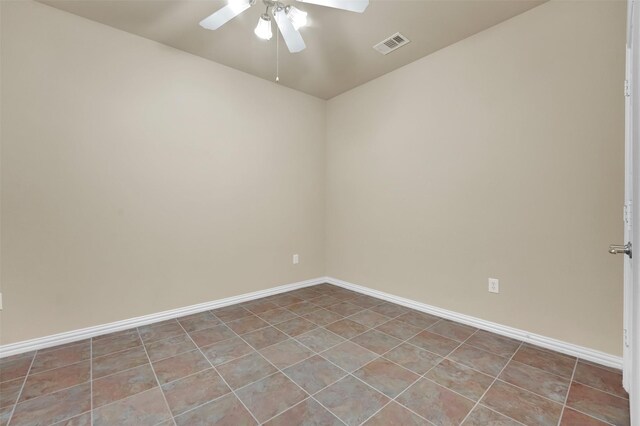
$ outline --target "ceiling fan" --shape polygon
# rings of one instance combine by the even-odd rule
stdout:
[[[271,19],[270,12],[276,22],[278,28],[290,52],[294,54],[307,48],[298,29],[307,24],[307,13],[291,5],[287,5],[277,0],[262,0],[266,8],[265,13],[261,15],[254,31],[257,36],[266,40],[270,40],[272,36]],[[214,31],[255,4],[257,0],[229,0],[228,4],[200,22],[200,26]],[[296,0],[300,2],[324,6],[361,13],[367,8],[370,0]]]

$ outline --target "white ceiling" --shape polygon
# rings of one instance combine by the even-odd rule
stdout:
[[[324,99],[328,99],[537,6],[546,0],[371,0],[367,10],[361,14],[297,2],[297,7],[309,13],[309,26],[300,29],[308,49],[296,54],[290,54],[280,38],[280,84]],[[199,21],[226,4],[226,0],[39,0],[43,3],[75,14],[191,53],[271,81],[275,80],[276,60],[276,36],[270,41],[259,40],[253,32],[259,16],[265,10],[260,0],[251,8],[216,31],[205,30],[198,25]],[[375,51],[372,46],[396,32],[400,32],[411,40],[409,44],[385,56]]]

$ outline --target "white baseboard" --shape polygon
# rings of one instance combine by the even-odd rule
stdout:
[[[146,325],[165,320],[202,312],[273,295],[323,283],[325,282],[325,278],[317,278],[280,286],[241,295],[170,310],[120,321],[57,334],[15,343],[0,346],[0,358],[22,353],[46,348],[118,331]]]
[[[451,311],[365,287],[327,276],[323,281],[335,285],[380,299],[458,322],[508,337],[524,341],[531,344],[558,352],[577,357],[584,360],[615,368],[622,369],[623,362],[621,357],[555,339],[532,333],[522,330]]]
[[[321,277],[218,300],[129,319],[25,341],[0,346],[0,358],[31,351],[46,348],[105,334],[145,325],[152,323],[236,304],[302,288],[323,283],[329,283],[370,296],[465,324],[501,335],[524,341],[532,344],[599,364],[620,369],[622,368],[622,358],[595,350],[488,321],[411,300],[330,277]]]

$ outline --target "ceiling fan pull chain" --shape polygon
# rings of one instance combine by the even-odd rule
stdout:
[[[280,32],[278,28],[276,30],[276,80],[275,78],[276,83],[279,82],[279,36]]]

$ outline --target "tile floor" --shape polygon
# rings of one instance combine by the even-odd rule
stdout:
[[[622,389],[620,372],[366,296],[327,284],[323,284],[254,301],[0,360],[0,425],[234,425],[430,425],[629,425],[628,394]]]

